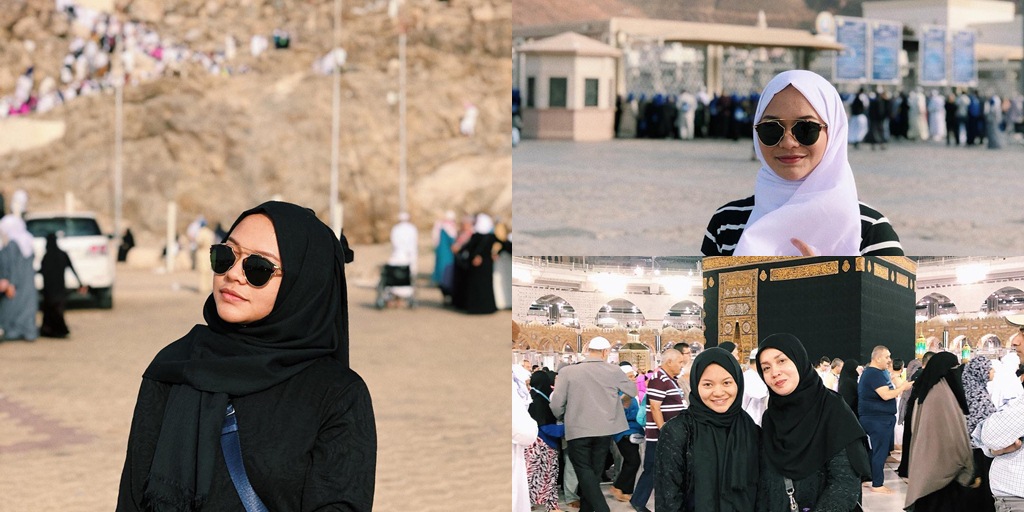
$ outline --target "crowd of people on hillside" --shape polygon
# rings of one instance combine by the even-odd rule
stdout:
[[[188,73],[191,67],[198,66],[209,74],[231,75],[249,72],[248,65],[234,63],[238,50],[238,43],[232,35],[226,35],[223,46],[214,51],[200,51],[160,34],[148,23],[132,20],[125,21],[114,15],[77,5],[67,0],[57,0],[57,12],[67,17],[69,22],[83,27],[89,32],[86,37],[72,37],[60,68],[59,77],[49,76],[38,78],[35,66],[28,66],[17,80],[13,94],[4,94],[0,90],[0,118],[47,112],[80,96],[87,96],[114,89],[120,79],[114,72],[114,59],[123,58],[123,84],[135,85],[164,76],[180,76]],[[290,48],[291,36],[287,31],[279,28],[269,37],[259,34],[253,35],[250,41],[250,52],[254,58],[260,56],[273,44],[274,49],[284,50]]]
[[[1019,94],[1006,98],[993,94],[982,96],[975,88],[945,95],[934,89],[927,93],[921,88],[893,93],[881,88],[871,91],[861,88],[858,92],[841,94],[850,122],[849,142],[857,147],[863,142],[874,148],[894,140],[947,142],[947,144],[972,146],[986,143],[993,148],[1002,147],[1004,137],[1011,136],[1019,140],[1024,136],[1024,96]],[[616,99],[615,132],[618,138],[686,139],[703,138],[739,139],[748,137],[753,128],[755,109],[761,96],[757,93],[712,95],[703,90],[695,92],[683,90],[678,94],[630,94]],[[518,94],[514,90],[514,109]]]
[[[899,464],[897,472],[907,484],[904,508],[916,511],[1024,511],[1024,483],[1019,477],[1024,461],[1020,438],[1024,435],[1024,390],[1023,385],[1024,330],[1009,340],[1010,351],[999,360],[977,354],[966,360],[948,351],[928,352],[906,364],[881,344],[873,348],[865,365],[852,358],[810,358],[803,342],[791,334],[769,334],[745,359],[730,341],[708,349],[680,343],[660,353],[652,375],[613,355],[609,340],[599,336],[588,341],[582,360],[553,370],[524,359],[513,366],[513,511],[558,510],[563,505],[583,511],[609,511],[608,496],[640,512],[649,510],[651,496],[657,511],[720,511],[861,510],[863,492],[893,494],[885,482],[885,464]]]

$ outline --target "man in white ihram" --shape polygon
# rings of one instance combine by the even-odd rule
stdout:
[[[390,240],[392,247],[392,252],[387,263],[393,266],[409,266],[410,274],[414,280],[417,273],[418,245],[418,232],[416,226],[410,222],[410,215],[406,212],[400,212],[399,221],[392,229],[390,235]],[[412,297],[413,293],[413,286],[395,286],[390,289],[395,296],[405,299]]]

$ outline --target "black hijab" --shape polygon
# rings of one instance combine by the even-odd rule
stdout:
[[[822,469],[832,457],[866,435],[857,418],[842,398],[825,387],[810,362],[802,343],[793,334],[772,334],[761,342],[758,348],[758,365],[765,350],[771,348],[781,351],[794,363],[800,374],[797,388],[786,396],[779,395],[769,386],[770,399],[762,421],[765,457],[776,471],[794,480],[800,480]],[[862,477],[871,475],[865,452],[864,457],[850,456],[852,468]],[[760,378],[765,379],[763,373],[759,371]]]
[[[553,379],[549,371],[539,370],[531,374],[530,382],[532,402],[529,406],[529,412],[532,418],[537,422],[538,426],[548,425],[557,423],[557,420],[550,408],[550,398],[553,386]]]
[[[65,268],[71,266],[70,260],[67,254],[59,248],[56,233],[48,233],[46,236],[46,246],[45,253],[41,260],[39,271],[43,278],[43,295],[47,298],[58,298],[66,295],[66,285],[64,280]]]
[[[850,358],[844,361],[840,375],[837,390],[840,395],[851,409],[855,416],[858,415],[858,384],[859,374],[856,370],[860,363],[855,359]]]
[[[906,406],[903,436],[903,446],[910,447],[912,439],[912,429],[908,427],[912,424],[913,414],[917,403],[922,402],[934,385],[944,378],[949,386],[965,414],[969,416],[969,409],[961,380],[954,370],[959,363],[956,355],[943,351],[932,356],[925,367],[919,371]],[[909,467],[909,458],[904,456],[897,470],[897,474],[902,477],[907,478]]]
[[[942,351],[931,358],[928,364],[923,370],[919,378],[915,381],[914,388],[915,400],[912,402],[923,403],[931,389],[940,381],[945,379],[965,415],[969,415],[969,410],[959,373],[955,371],[959,364],[959,359],[953,353]],[[908,418],[910,413],[908,410]]]
[[[212,294],[204,305],[204,317],[208,325],[195,325],[190,332],[161,351],[144,373],[143,377],[172,385],[165,407],[162,425],[145,491],[145,501],[154,510],[193,510],[201,507],[209,491],[226,407],[230,397],[257,393],[287,380],[324,357],[333,357],[348,367],[348,325],[347,294],[344,265],[353,259],[343,235],[340,239],[308,209],[285,202],[266,202],[241,214],[232,226],[229,235],[243,218],[255,214],[267,215],[274,225],[282,268],[281,283],[273,309],[265,318],[249,324],[232,324],[220,319]]]
[[[694,458],[694,466],[700,468],[700,477],[694,479],[695,510],[710,511],[754,510],[759,472],[758,450],[759,436],[758,428],[749,415],[742,410],[742,402],[744,385],[742,371],[732,354],[718,346],[703,351],[694,359],[690,373],[689,412],[694,426],[692,451]],[[725,369],[737,384],[737,393],[733,402],[726,412],[718,413],[710,409],[700,398],[698,385],[704,372],[710,365],[717,365]]]

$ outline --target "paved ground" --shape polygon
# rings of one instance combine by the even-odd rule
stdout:
[[[366,286],[376,282],[372,263],[386,260],[386,247],[356,247],[356,262],[350,273],[351,355],[353,367],[367,381],[374,403],[379,441],[375,511],[507,510],[511,500],[509,445],[510,410],[507,389],[498,376],[507,376],[509,312],[473,318],[440,308],[440,293],[421,288],[419,309],[379,311],[372,307],[375,291]],[[184,333],[201,318],[202,297],[194,291],[195,276],[190,272],[160,274],[148,269],[119,267],[114,310],[75,309],[67,313],[72,339],[0,343],[0,511],[111,511],[114,507],[130,421],[142,371],[158,349]],[[421,268],[431,268],[432,261],[421,261]]]
[[[513,150],[513,202],[515,206],[516,255],[699,255],[703,234],[712,213],[722,204],[752,194],[757,167],[749,141],[698,140],[694,141],[650,140],[619,140],[590,143],[526,140]],[[1024,221],[1019,199],[1024,195],[1024,183],[1019,174],[1024,155],[1024,146],[1014,142],[1002,150],[945,146],[941,143],[891,143],[886,151],[871,151],[867,145],[849,152],[861,200],[877,208],[891,220],[909,255],[1010,255],[1024,252],[1024,237],[1017,236]]]

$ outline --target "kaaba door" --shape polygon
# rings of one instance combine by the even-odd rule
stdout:
[[[759,339],[757,333],[757,296],[758,278],[756,269],[731,272],[724,272],[720,274],[720,295],[718,317],[718,344],[725,342],[734,342],[740,349],[740,356],[743,360],[751,350],[757,347]]]

